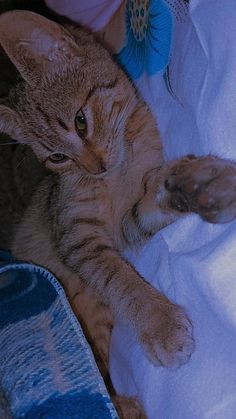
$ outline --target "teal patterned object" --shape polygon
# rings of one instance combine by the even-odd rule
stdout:
[[[130,0],[127,2],[126,15],[126,39],[125,44],[117,56],[119,62],[120,62],[132,79],[138,79],[144,73],[150,76],[160,72],[164,72],[169,60],[171,46],[172,32],[172,15],[170,10],[164,0]]]
[[[118,419],[117,415],[96,365],[92,354],[81,328],[70,307],[63,290],[54,277],[47,271],[40,267],[30,264],[16,262],[8,252],[0,252],[0,399],[0,419],[29,419]]]

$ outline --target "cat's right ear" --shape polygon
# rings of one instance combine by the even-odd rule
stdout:
[[[16,10],[0,14],[0,43],[3,48],[26,82],[33,86],[39,85],[43,77],[49,78],[64,71],[66,66],[71,65],[74,61],[79,61],[78,56],[78,47],[74,40],[66,30],[62,26],[43,17],[35,13],[27,11]]]

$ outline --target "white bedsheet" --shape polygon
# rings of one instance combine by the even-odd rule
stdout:
[[[112,337],[111,356],[112,379],[119,393],[137,394],[144,404],[149,419],[236,419],[236,221],[226,225],[211,225],[204,222],[196,215],[190,215],[158,233],[138,255],[128,255],[129,259],[148,281],[175,301],[185,307],[194,324],[194,334],[196,342],[196,350],[188,364],[175,371],[154,367],[146,358],[131,332],[121,324],[116,326]],[[236,0],[191,0],[190,5],[190,17],[183,22],[177,22],[170,68],[170,79],[175,98],[169,94],[160,76],[142,79],[141,89],[157,116],[165,147],[165,153],[168,160],[188,153],[203,154],[211,153],[236,160]]]

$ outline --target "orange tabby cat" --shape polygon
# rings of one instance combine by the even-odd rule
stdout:
[[[235,163],[211,157],[199,158],[187,157],[166,165],[163,160],[161,143],[156,124],[150,111],[124,73],[112,59],[108,52],[89,34],[81,29],[61,26],[31,12],[14,11],[0,15],[0,43],[22,76],[22,80],[10,94],[7,102],[0,106],[0,131],[4,132],[21,142],[29,145],[37,157],[52,173],[45,177],[34,194],[16,233],[12,251],[16,257],[45,266],[60,280],[95,352],[103,375],[107,373],[109,340],[114,320],[119,317],[132,327],[151,362],[167,367],[177,367],[187,362],[194,349],[191,323],[183,309],[170,301],[146,282],[122,256],[124,249],[129,245],[138,246],[162,227],[174,221],[186,211],[196,211],[204,218],[213,222],[225,222],[235,217],[233,176],[236,172]],[[146,417],[135,399],[128,399],[116,396],[115,400],[120,416],[129,419]],[[228,195],[225,199],[225,182],[228,182]]]

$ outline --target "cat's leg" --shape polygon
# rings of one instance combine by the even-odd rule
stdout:
[[[64,243],[65,247],[63,253],[67,255],[67,259],[64,261],[69,269],[74,272],[77,271],[83,282],[95,292],[101,300],[110,307],[115,318],[118,317],[122,319],[132,327],[140,343],[146,351],[146,353],[152,363],[172,368],[175,368],[187,362],[191,355],[194,349],[194,343],[192,335],[192,325],[182,308],[172,303],[163,295],[156,290],[142,278],[139,275],[128,262],[121,258],[118,252],[105,239],[100,237],[98,241],[85,240],[88,244],[80,248],[79,244],[71,246]]]
[[[137,399],[116,394],[111,381],[109,371],[109,353],[111,333],[112,331],[114,319],[111,311],[108,306],[98,300],[94,294],[87,288],[82,287],[73,294],[75,295],[71,295],[70,302],[74,312],[79,319],[87,339],[91,346],[97,364],[116,409],[119,415],[120,419],[145,419],[146,417],[142,408]]]
[[[114,321],[112,313],[108,306],[99,300],[89,288],[81,285],[75,292],[67,291],[67,294],[71,305],[74,312],[79,319],[87,339],[92,347],[96,362],[103,377],[108,387],[109,387],[108,367],[109,367],[109,351],[111,334]]]
[[[123,220],[123,237],[128,244],[135,245],[141,243],[165,226],[173,222],[187,213],[192,212],[198,213],[204,220],[213,223],[224,223],[233,220],[236,216],[236,163],[231,161],[212,156],[201,157],[197,157],[190,155],[166,164],[160,168],[154,169],[146,174],[143,180],[143,195],[133,208],[128,211]]]
[[[111,310],[93,294],[89,288],[81,286],[76,288],[72,282],[70,287],[67,280],[67,293],[71,305],[74,312],[80,321],[82,328],[91,347],[97,364],[113,402],[119,415],[120,419],[145,419],[146,417],[142,408],[137,399],[116,394],[111,381],[109,371],[109,353],[111,334],[113,327],[114,319]]]
[[[119,395],[116,394],[110,378],[109,369],[109,353],[111,334],[113,327],[114,319],[111,311],[108,306],[101,301],[96,296],[88,287],[84,287],[80,282],[80,286],[78,281],[72,281],[68,280],[64,282],[66,290],[70,303],[75,314],[79,320],[86,337],[91,347],[98,367],[104,380],[105,384],[117,411],[119,415],[120,419],[146,419],[146,417],[142,407],[136,398]]]

